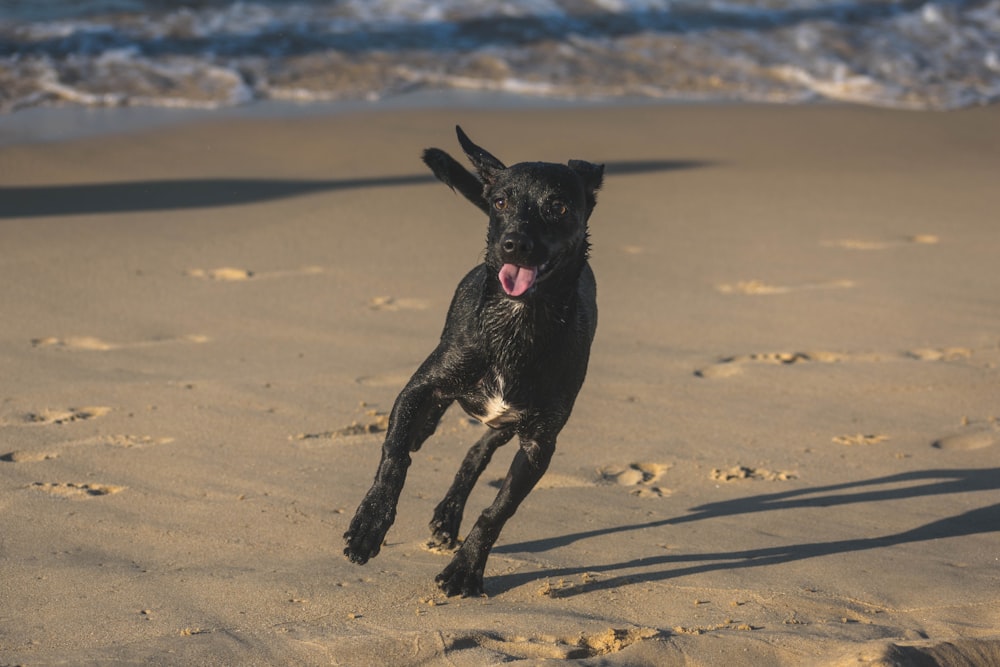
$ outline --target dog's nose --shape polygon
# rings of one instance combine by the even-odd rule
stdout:
[[[501,248],[504,256],[510,258],[527,256],[533,250],[533,244],[530,238],[522,233],[516,232],[512,232],[505,235],[501,241]]]

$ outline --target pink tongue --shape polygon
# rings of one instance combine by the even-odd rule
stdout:
[[[537,275],[537,268],[533,267],[523,267],[512,264],[504,264],[499,273],[498,277],[504,290],[508,295],[516,297],[520,296],[526,292],[533,284]]]

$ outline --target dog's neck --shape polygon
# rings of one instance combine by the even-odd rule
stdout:
[[[578,266],[562,266],[558,274],[549,276],[544,284],[540,284],[531,292],[522,297],[512,298],[505,294],[498,281],[494,281],[485,291],[483,305],[483,316],[480,321],[482,335],[501,356],[520,356],[523,351],[544,349],[545,341],[540,338],[554,336],[575,317],[574,313],[578,305],[578,284],[587,259],[581,258]]]

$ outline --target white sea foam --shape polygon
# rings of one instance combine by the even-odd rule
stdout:
[[[699,100],[712,99],[792,102],[822,98],[913,109],[946,109],[992,102],[1000,97],[1000,0],[853,0],[832,5],[826,0],[732,0],[707,3],[675,0],[347,0],[338,3],[210,0],[193,7],[163,9],[168,3],[137,0],[52,0],[0,8],[0,112],[41,105],[224,107],[259,99],[310,101],[378,99],[417,89],[469,89],[568,99],[630,96]]]

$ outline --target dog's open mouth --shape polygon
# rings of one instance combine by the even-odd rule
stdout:
[[[526,267],[508,263],[503,265],[498,275],[502,288],[508,296],[519,297],[528,291],[534,284],[539,273],[539,267]]]

